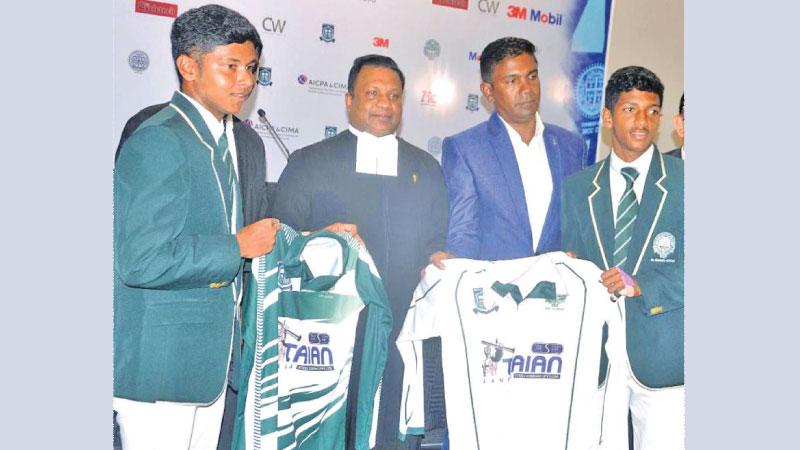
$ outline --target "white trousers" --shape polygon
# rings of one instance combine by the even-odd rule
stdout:
[[[627,388],[621,392],[621,408],[617,405],[616,420],[612,421],[614,427],[622,427],[627,430],[627,416],[629,407],[631,413],[634,441],[634,450],[683,450],[685,446],[685,385],[659,389],[653,389],[643,386],[633,375],[626,349],[624,356],[627,375]],[[625,318],[625,302],[620,300],[619,304],[621,317]]]
[[[639,384],[629,373],[628,391],[628,403],[630,408],[632,420],[634,441],[634,450],[683,450],[685,446],[684,438],[685,434],[685,386],[679,386],[661,389],[649,389]]]
[[[167,402],[142,402],[113,397],[113,408],[118,412],[117,419],[120,429],[120,436],[123,450],[216,450],[219,437],[227,388],[220,396],[209,406],[198,406]]]

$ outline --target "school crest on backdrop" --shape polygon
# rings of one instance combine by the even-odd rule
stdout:
[[[268,86],[272,85],[271,76],[271,67],[259,67],[258,72],[258,84],[262,86]]]
[[[467,99],[467,104],[466,109],[470,111],[474,112],[479,110],[479,96],[476,94],[468,94]]]
[[[334,34],[335,28],[334,24],[329,24],[323,23],[322,26],[320,40],[324,42],[329,43],[335,42]]]

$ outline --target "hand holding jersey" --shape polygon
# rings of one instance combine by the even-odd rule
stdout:
[[[275,242],[276,234],[280,228],[280,223],[278,219],[270,218],[266,218],[244,227],[236,233],[236,237],[240,251],[240,255],[244,258],[253,258],[261,256],[271,251]]]
[[[348,233],[359,242],[362,246],[366,247],[365,243],[361,237],[358,233],[358,227],[354,224],[350,223],[336,222],[325,227],[324,230],[329,231],[335,233]]]
[[[613,267],[601,273],[601,283],[607,288],[608,292],[617,296],[634,297],[641,295],[641,290],[635,279],[618,267]]]

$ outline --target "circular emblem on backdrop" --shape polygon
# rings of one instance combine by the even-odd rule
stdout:
[[[128,61],[129,65],[134,72],[140,73],[146,70],[149,66],[149,56],[143,51],[139,50],[135,50],[128,55]]]
[[[602,64],[596,63],[585,68],[578,77],[576,84],[576,98],[580,111],[585,118],[592,119],[599,117],[603,93],[603,82],[604,68]]]
[[[427,143],[427,151],[433,156],[437,158],[441,155],[442,149],[442,138],[435,136],[429,139]]]
[[[433,39],[429,39],[425,44],[424,49],[424,54],[428,59],[432,60],[436,58],[440,55],[441,50],[440,45],[437,41]]]
[[[654,252],[658,254],[660,258],[664,259],[669,255],[673,253],[676,247],[676,242],[675,238],[671,233],[667,232],[661,232],[654,237],[653,244],[653,248]]]
[[[306,83],[308,80],[307,76],[303,74],[300,74],[297,79],[300,84],[302,85],[306,84]]]

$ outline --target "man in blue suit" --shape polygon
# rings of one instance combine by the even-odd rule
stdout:
[[[480,88],[487,100],[494,105],[495,111],[488,120],[444,140],[442,163],[449,199],[449,220],[446,252],[438,252],[431,257],[432,262],[442,268],[442,260],[452,256],[487,260],[514,259],[560,249],[561,240],[560,219],[561,184],[564,177],[586,167],[587,153],[583,140],[576,134],[552,124],[543,122],[538,111],[540,100],[540,79],[534,44],[524,39],[506,36],[491,43],[482,51],[480,63],[482,81]]]
[[[620,393],[607,393],[620,401],[606,407],[606,427],[624,427],[630,407],[636,450],[684,449],[684,425],[684,288],[683,284],[684,244],[683,160],[660,153],[653,143],[659,127],[664,88],[657,76],[646,68],[630,66],[617,70],[608,80],[605,96],[605,107],[602,113],[603,126],[611,130],[612,152],[609,157],[564,180],[562,211],[563,248],[575,252],[577,257],[592,261],[604,270],[600,280],[617,303],[625,324],[627,356],[627,387]],[[601,386],[608,373],[601,366],[599,381]]]

